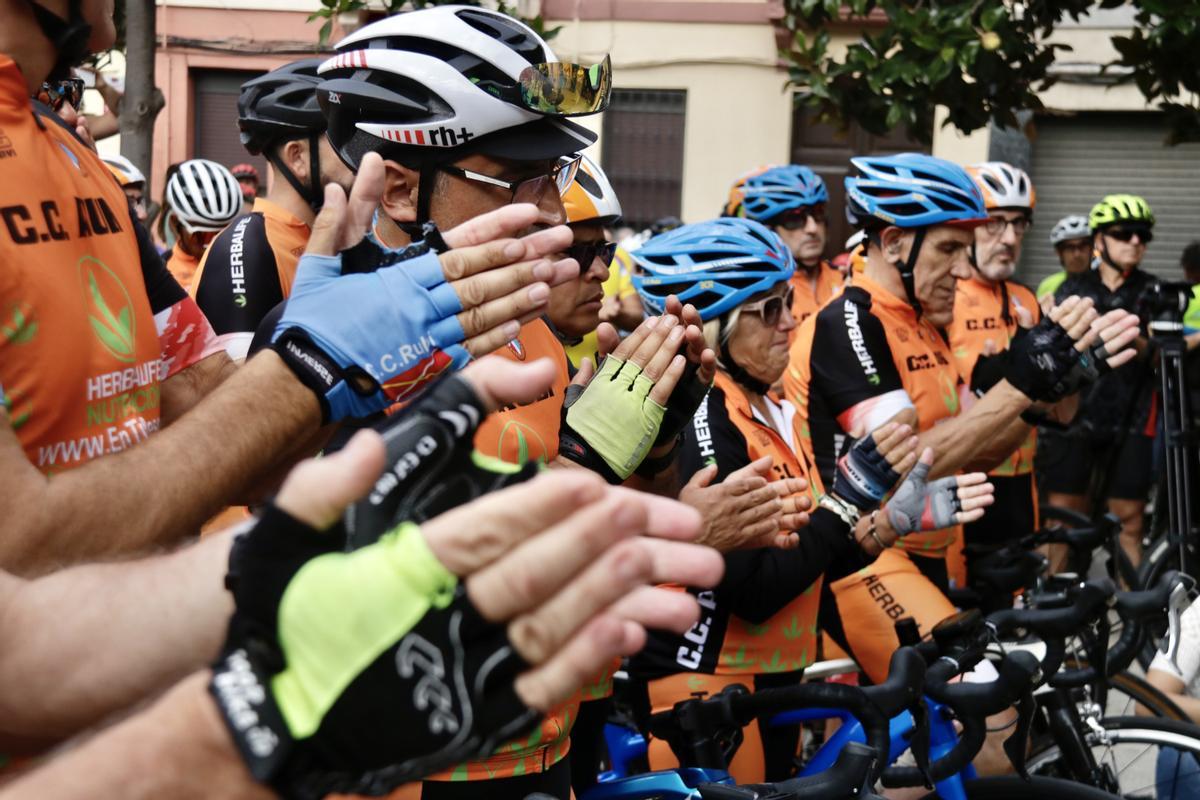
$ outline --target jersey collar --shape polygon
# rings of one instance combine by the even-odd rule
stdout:
[[[252,213],[262,213],[265,218],[269,218],[291,227],[302,228],[306,233],[310,231],[310,226],[300,220],[281,206],[270,201],[263,197],[256,197],[252,207]]]

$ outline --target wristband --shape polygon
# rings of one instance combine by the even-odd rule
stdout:
[[[684,429],[692,420],[696,411],[710,389],[711,384],[707,385],[698,379],[699,365],[689,361],[685,367],[683,374],[668,399],[658,435],[654,443],[655,447],[677,440]]]
[[[635,470],[635,474],[644,479],[651,480],[674,465],[677,459],[681,444],[681,436],[676,436],[670,450],[665,454],[656,458],[647,456]]]
[[[831,511],[850,527],[846,535],[857,544],[854,538],[854,530],[860,518],[860,512],[857,507],[832,494],[826,493],[819,502],[819,506]]]

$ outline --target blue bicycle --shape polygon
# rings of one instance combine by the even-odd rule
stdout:
[[[999,679],[989,683],[950,683],[954,677],[973,668],[985,655],[985,643],[979,640],[978,616],[960,615],[939,625],[933,641],[901,649],[894,655],[887,683],[865,689],[834,684],[808,684],[750,694],[741,686],[731,686],[711,698],[687,700],[649,719],[650,734],[670,742],[682,768],[633,776],[621,772],[640,749],[644,755],[645,740],[627,730],[615,731],[608,737],[613,767],[581,800],[640,800],[653,797],[668,800],[706,800],[815,798],[809,781],[822,781],[820,798],[860,798],[880,779],[885,787],[933,786],[936,790],[927,797],[949,800],[1007,800],[1018,796],[1026,800],[1110,800],[1114,795],[1080,784],[1043,777],[977,777],[971,762],[985,742],[987,717],[1017,704],[1021,711],[1016,729],[1004,747],[1019,774],[1024,772],[1024,756],[1032,709],[1031,693],[1041,673],[1039,661],[1026,652],[1011,652],[999,664]],[[806,763],[796,779],[765,786],[736,787],[725,769],[740,739],[740,729],[761,716],[770,716],[772,724],[782,725],[836,718],[844,723]],[[842,753],[865,748],[876,756],[865,783],[830,783]],[[907,752],[911,752],[916,766],[892,766]]]

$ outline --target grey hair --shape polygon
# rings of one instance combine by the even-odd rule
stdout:
[[[713,350],[717,357],[718,366],[725,368],[721,357],[725,350],[725,345],[730,339],[738,324],[742,309],[740,304],[727,314],[710,320],[705,323],[702,330],[704,340],[707,347]]]

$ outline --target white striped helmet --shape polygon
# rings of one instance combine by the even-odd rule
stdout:
[[[168,181],[165,197],[169,209],[189,233],[221,230],[238,215],[243,201],[242,194],[236,179],[227,168],[218,163],[204,159],[193,159],[182,163]]]

